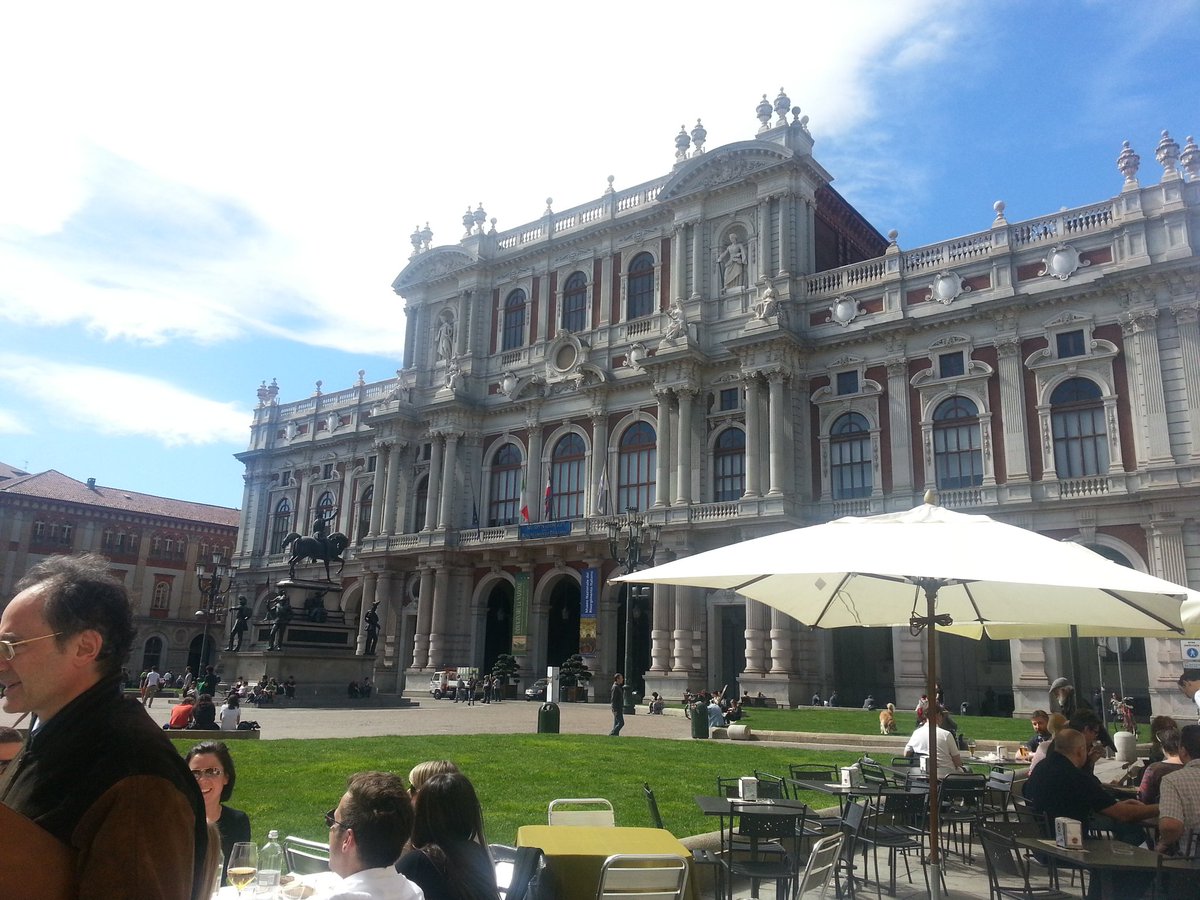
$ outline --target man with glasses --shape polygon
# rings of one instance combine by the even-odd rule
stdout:
[[[326,814],[325,822],[329,829],[330,870],[344,879],[333,891],[327,900],[425,900],[422,890],[396,871],[395,866],[411,833],[414,815],[409,794],[399,776],[380,772],[360,772],[350,777],[347,790],[335,808]]]
[[[74,875],[83,894],[90,897],[200,899],[208,832],[200,791],[186,764],[138,701],[122,697],[121,671],[135,636],[128,594],[109,574],[109,562],[99,555],[51,556],[32,568],[17,585],[18,593],[0,613],[0,683],[4,688],[3,711],[34,714],[25,750],[9,770],[0,792],[0,802],[61,842],[74,858]],[[0,842],[0,869],[21,862],[20,835]]]

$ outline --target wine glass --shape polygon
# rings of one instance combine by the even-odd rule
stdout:
[[[227,871],[227,878],[230,884],[235,887],[240,898],[244,888],[256,882],[258,865],[258,853],[257,846],[251,842],[238,842],[233,845]]]

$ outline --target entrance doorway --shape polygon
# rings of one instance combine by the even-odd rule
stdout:
[[[499,580],[488,594],[482,672],[491,672],[498,656],[502,654],[510,654],[512,649],[512,622],[514,591],[512,584],[505,580]]]
[[[720,655],[716,663],[716,682],[703,687],[713,690],[721,690],[722,686],[730,686],[732,696],[741,695],[737,688],[740,676],[746,667],[746,644],[746,609],[743,604],[718,606],[719,640]]]
[[[548,607],[546,655],[547,666],[560,666],[564,660],[579,652],[579,633],[581,598],[579,584],[571,577],[560,577],[551,591]]]

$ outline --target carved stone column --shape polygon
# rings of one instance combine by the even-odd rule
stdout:
[[[684,238],[685,226],[677,222],[673,229],[671,240],[670,298],[683,298],[685,294],[685,255],[686,251]]]
[[[1195,461],[1200,460],[1200,323],[1200,307],[1193,304],[1173,307],[1172,311],[1176,320],[1180,350],[1179,354],[1183,373],[1183,381],[1191,441],[1191,459]]]
[[[432,531],[436,527],[439,508],[439,491],[441,480],[443,449],[441,435],[431,435],[431,460],[427,483],[427,492],[424,531]]]
[[[768,374],[769,392],[768,420],[769,424],[769,485],[768,496],[775,497],[783,496],[785,492],[787,461],[787,441],[785,430],[788,420],[785,404],[784,382],[787,376],[783,371],[773,371]]]
[[[1014,697],[1015,714],[1027,716],[1036,708],[1048,709],[1047,687],[1053,679],[1063,674],[1055,657],[1047,655],[1047,648],[1058,643],[1054,640],[1032,639],[1019,639],[1010,641],[1010,663]]]
[[[746,663],[745,673],[750,674],[761,674],[767,670],[768,664],[767,644],[770,616],[770,608],[757,601],[746,599],[746,629],[745,633],[746,645],[745,649]]]
[[[417,670],[426,670],[430,669],[429,649],[434,597],[434,568],[423,566],[420,570],[420,578],[416,630],[414,645],[413,668]]]
[[[888,378],[889,439],[892,462],[892,490],[897,497],[913,493],[913,476],[914,462],[911,444],[911,421],[909,399],[908,365],[906,359],[890,359],[886,367]]]
[[[794,620],[781,611],[771,608],[771,626],[769,635],[770,643],[770,673],[775,674],[792,674],[792,631]]]
[[[1030,470],[1028,445],[1025,426],[1024,373],[1020,352],[1020,342],[1015,334],[998,338],[996,342],[1001,408],[1004,424],[1003,444],[1009,482],[1028,480]]]
[[[693,625],[695,617],[695,607],[699,590],[691,587],[677,586],[675,590],[675,629],[672,635],[673,645],[673,654],[672,671],[686,675],[690,673],[694,664],[693,649]]]
[[[779,277],[787,277],[794,268],[795,262],[792,257],[792,213],[793,199],[791,194],[785,194],[778,199],[777,210],[777,227],[779,251],[778,267],[775,274]],[[772,273],[766,272],[768,276]]]
[[[445,453],[445,462],[441,482],[441,499],[438,522],[438,529],[443,530],[453,525],[453,507],[456,493],[457,475],[457,451],[460,435],[456,433],[451,433],[446,436]]]
[[[661,674],[665,673],[669,670],[671,629],[671,621],[674,603],[674,596],[677,589],[669,585],[654,585],[652,592],[651,662],[650,671]]]
[[[403,475],[401,460],[402,445],[397,442],[389,446],[387,456],[386,492],[382,498],[383,510],[382,530],[384,534],[390,535],[396,533],[396,525],[398,501],[400,486]]]
[[[670,433],[670,389],[655,387],[657,402],[657,418],[656,479],[654,508],[664,508],[670,505],[671,438]]]
[[[694,222],[691,227],[692,237],[691,245],[692,265],[692,295],[702,295],[705,289],[703,275],[707,269],[704,262],[703,241],[703,229],[699,222]]]
[[[541,478],[542,448],[543,437],[541,424],[534,416],[525,420],[529,433],[529,458],[527,464],[527,474],[525,490],[522,500],[523,505],[531,510],[544,509],[543,498],[545,481]]]
[[[373,572],[368,572],[364,575],[361,605],[359,611],[358,633],[356,639],[356,646],[355,653],[360,656],[364,654],[366,635],[365,612],[370,608],[376,597],[378,575]]]
[[[746,390],[746,409],[745,413],[746,431],[745,463],[746,469],[744,498],[757,498],[761,496],[760,464],[761,448],[760,399],[760,382],[757,373],[743,373],[743,380]]]
[[[591,494],[594,513],[598,515],[604,515],[613,513],[613,484],[609,483],[608,497],[605,498],[608,509],[600,509],[600,490],[601,474],[608,465],[608,416],[603,410],[593,410],[591,414],[592,436]]]
[[[1148,467],[1174,465],[1170,450],[1157,330],[1158,309],[1146,308],[1133,311],[1122,317],[1122,328],[1130,358],[1128,370],[1137,376],[1130,379],[1134,392],[1129,405],[1135,424],[1136,445],[1138,458]]]
[[[448,566],[442,565],[437,568],[433,580],[433,603],[429,639],[429,667],[438,668],[450,662],[446,657],[448,640],[447,627],[451,603],[450,592],[450,572]]]
[[[385,476],[388,465],[388,452],[391,446],[389,442],[379,441],[375,443],[376,455],[376,466],[373,478],[372,506],[370,512],[369,535],[373,537],[379,535],[384,506],[385,486]]]
[[[678,400],[678,436],[676,490],[674,506],[688,506],[691,502],[692,472],[692,429],[694,389],[686,387],[675,390]]]

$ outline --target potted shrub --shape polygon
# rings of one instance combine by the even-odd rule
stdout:
[[[509,654],[500,654],[495,661],[491,674],[497,678],[500,687],[501,695],[504,699],[513,699],[516,695],[516,686],[510,684],[511,679],[516,676],[519,667],[514,657]]]
[[[587,700],[587,686],[591,679],[592,675],[581,655],[575,654],[563,662],[560,668],[560,685],[563,689],[564,699],[574,702]]]

